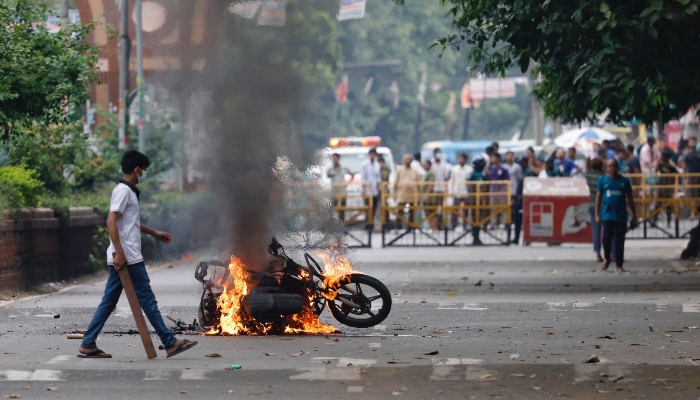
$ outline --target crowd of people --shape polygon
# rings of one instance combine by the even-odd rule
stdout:
[[[661,189],[652,190],[649,195],[660,200],[674,195],[674,190],[662,187],[673,184],[676,178],[666,175],[681,172],[700,173],[700,154],[696,137],[682,142],[679,151],[675,152],[650,136],[644,145],[636,147],[632,145],[625,146],[609,141],[594,143],[591,157],[577,157],[577,148],[557,148],[542,163],[533,148],[527,148],[524,156],[516,157],[513,151],[506,151],[502,156],[497,141],[470,160],[466,153],[458,154],[455,166],[447,162],[440,148],[435,148],[431,159],[423,161],[420,153],[403,155],[401,166],[397,167],[394,182],[389,186],[391,172],[382,157],[373,149],[369,150],[369,158],[362,164],[361,179],[365,196],[372,199],[374,215],[381,201],[383,188],[388,191],[384,197],[392,197],[398,210],[406,210],[403,220],[396,223],[405,226],[418,223],[429,231],[434,232],[444,228],[441,205],[466,206],[463,212],[453,213],[446,219],[449,229],[462,232],[472,225],[473,244],[478,245],[482,243],[479,236],[482,228],[507,227],[508,219],[506,213],[502,211],[487,213],[487,224],[469,224],[467,221],[477,221],[473,206],[479,202],[492,206],[507,205],[510,196],[513,244],[519,244],[522,227],[523,184],[525,177],[554,178],[585,178],[590,190],[590,215],[593,232],[593,250],[604,271],[613,260],[619,272],[623,272],[624,237],[629,223],[633,228],[637,223],[637,207],[634,203],[633,179],[645,179],[650,186],[661,185]],[[333,154],[333,165],[326,174],[333,182],[344,182],[343,177],[347,172],[340,164],[340,155]],[[700,184],[700,178],[691,177],[685,182],[690,188],[689,196],[698,197],[697,190],[692,186]],[[416,205],[421,205],[425,215],[416,215]],[[671,211],[666,211],[667,224],[671,223]],[[642,174],[630,179],[624,174]],[[478,185],[478,191],[488,194],[482,196],[476,195]],[[510,181],[510,192],[507,186],[502,181]]]

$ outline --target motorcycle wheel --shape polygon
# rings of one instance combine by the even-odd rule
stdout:
[[[390,292],[382,282],[370,276],[359,274],[353,274],[348,276],[341,281],[342,284],[335,299],[328,302],[328,306],[331,313],[340,323],[357,328],[366,328],[374,326],[384,321],[390,312],[392,300]],[[360,306],[358,307],[353,307],[341,302],[338,297],[342,297],[347,300]]]

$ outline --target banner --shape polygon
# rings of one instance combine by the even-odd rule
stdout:
[[[365,14],[366,4],[366,0],[340,0],[340,9],[337,18],[340,21],[355,19],[359,19],[364,18]]]
[[[494,78],[489,78],[485,79],[470,79],[469,83],[472,100],[480,100],[492,98],[511,98],[516,96],[516,84],[526,84],[527,82],[522,80],[524,78],[506,78],[502,79]]]
[[[263,26],[282,26],[285,24],[286,16],[286,1],[264,1],[261,8],[260,15],[258,19],[258,25]]]
[[[248,1],[240,3],[231,4],[228,10],[232,13],[240,16],[247,19],[253,19],[257,14],[262,4],[262,1]]]
[[[336,102],[343,103],[347,102],[347,98],[349,90],[348,82],[349,80],[348,75],[343,75],[341,81],[338,85],[335,92],[336,98]]]

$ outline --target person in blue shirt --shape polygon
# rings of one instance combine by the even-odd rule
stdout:
[[[557,148],[555,153],[554,168],[559,169],[563,177],[569,177],[577,174],[581,172],[582,170],[573,160],[567,157],[563,148]]]
[[[615,245],[615,258],[618,274],[624,273],[624,244],[627,227],[627,208],[631,211],[630,229],[634,229],[637,224],[636,210],[630,180],[619,173],[619,166],[617,160],[609,158],[606,162],[606,175],[600,177],[597,186],[595,213],[595,221],[602,226],[603,237],[604,260],[601,266],[601,270],[606,271],[611,262],[611,250],[614,239]]]
[[[627,152],[625,148],[620,148],[616,150],[616,155],[615,159],[616,159],[618,163],[620,173],[626,174],[630,172],[629,169],[627,161]]]

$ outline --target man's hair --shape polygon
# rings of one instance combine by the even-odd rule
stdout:
[[[635,146],[631,144],[628,144],[626,148],[630,153],[634,153],[635,151]]]
[[[420,161],[421,161],[422,157],[420,152],[418,152],[413,155],[415,156],[413,156],[415,160]]]
[[[656,139],[653,137],[648,137],[647,142],[647,144],[654,143],[656,142]]]
[[[489,156],[493,157],[497,158],[496,159],[500,161],[502,159],[500,154],[495,152]]]
[[[534,153],[535,151],[533,147],[529,147],[525,150],[528,151],[532,151]]]
[[[487,146],[485,150],[485,153],[490,156],[494,154],[495,153],[495,149],[491,146]]]
[[[566,150],[568,151],[572,151],[575,152],[578,150],[574,147],[570,147]]]
[[[334,153],[333,152],[332,157],[335,157],[340,158],[341,157],[339,153]]]
[[[509,150],[505,153],[506,155],[510,154],[514,155],[514,152],[510,150]]]
[[[377,159],[379,163],[380,162],[384,162],[386,161],[383,155],[379,155]]]
[[[468,157],[466,153],[462,152],[458,154],[458,158],[464,158],[465,161],[469,160],[468,159]]]
[[[368,153],[369,154],[375,154],[376,156],[377,152],[376,148],[371,148]]]
[[[121,164],[121,168],[124,174],[128,174],[133,172],[136,168],[147,169],[150,165],[150,161],[148,157],[142,153],[135,150],[128,150],[123,153]]]
[[[603,170],[603,160],[599,158],[595,158],[590,161],[590,166],[592,170],[599,171],[599,172]]]
[[[429,160],[425,160],[424,163],[426,163],[430,166],[432,166],[432,162]]]
[[[441,149],[438,147],[436,147],[433,151],[434,154],[438,152],[441,152]]]
[[[624,148],[618,148],[616,151],[617,154],[622,153],[626,153],[626,149]]]
[[[611,141],[610,143],[610,140],[604,140],[603,139],[602,144],[606,146],[610,145]]]
[[[493,141],[491,146],[494,147],[499,147],[500,149],[500,146],[498,142],[499,141]]]

